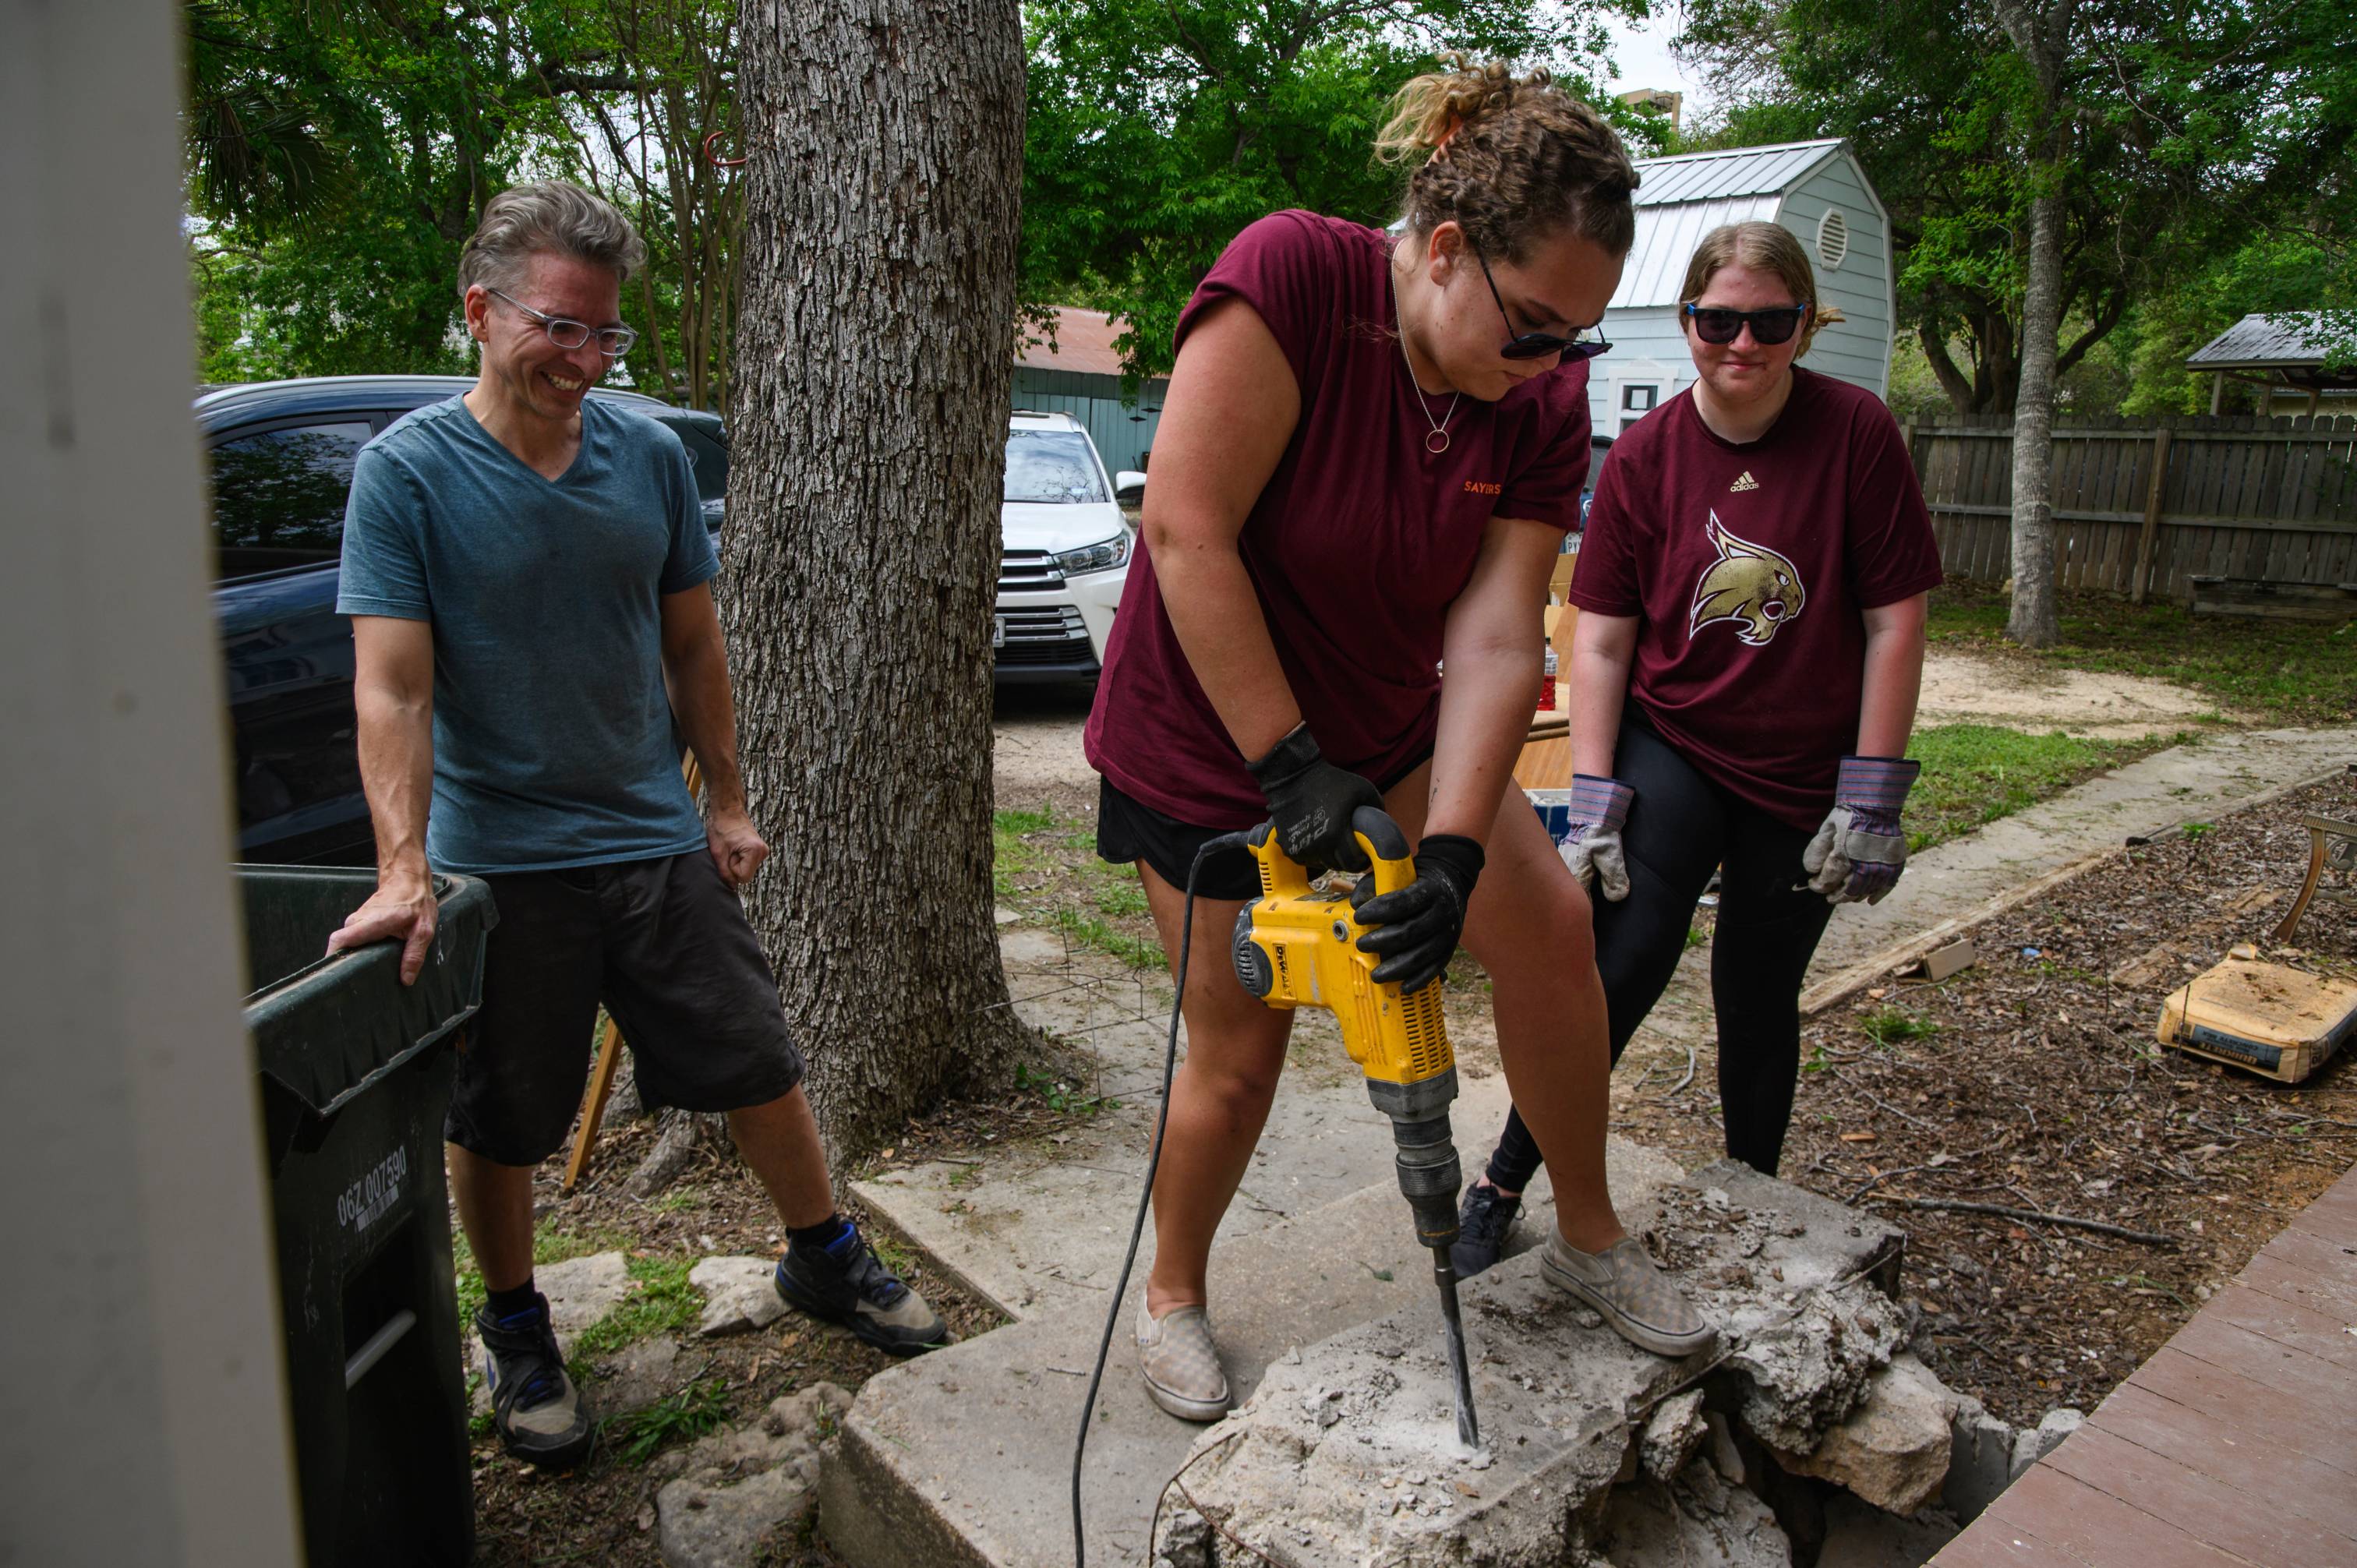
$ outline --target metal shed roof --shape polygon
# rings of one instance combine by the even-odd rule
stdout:
[[[1634,163],[1641,182],[1632,200],[1639,209],[1680,202],[1783,193],[1843,145],[1839,137],[1792,144],[1738,148],[1639,160]]]
[[[2186,362],[2190,369],[2212,371],[2320,368],[2330,338],[2323,328],[2321,311],[2248,315],[2190,356]]]
[[[1775,218],[1786,193],[1824,163],[1839,155],[1844,142],[1832,139],[1635,160],[1641,184],[1632,199],[1637,209],[1635,240],[1609,309],[1674,305],[1688,260],[1704,234],[1724,224]]]

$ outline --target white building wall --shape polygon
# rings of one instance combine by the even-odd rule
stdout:
[[[1803,364],[1817,371],[1887,396],[1891,328],[1890,252],[1888,225],[1853,160],[1846,154],[1828,161],[1788,194],[1776,219],[1798,236],[1808,250],[1823,299],[1841,308],[1846,319],[1819,333]],[[1840,210],[1849,231],[1848,252],[1838,268],[1825,269],[1816,249],[1820,224],[1828,209]]]

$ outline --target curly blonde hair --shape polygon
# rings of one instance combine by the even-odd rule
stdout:
[[[1789,288],[1795,304],[1810,306],[1793,358],[1804,356],[1814,336],[1823,328],[1846,320],[1840,308],[1819,302],[1812,265],[1803,242],[1790,231],[1774,221],[1750,220],[1719,227],[1706,234],[1692,255],[1678,298],[1681,308],[1698,300],[1717,271],[1731,263],[1774,275]]]
[[[1390,119],[1374,143],[1378,160],[1393,164],[1423,158],[1408,180],[1404,217],[1414,232],[1429,235],[1442,221],[1456,221],[1479,254],[1518,263],[1542,240],[1566,231],[1625,256],[1634,242],[1632,194],[1641,182],[1618,135],[1599,113],[1557,88],[1544,70],[1518,79],[1502,61],[1473,62],[1460,51],[1439,57],[1447,69],[1415,78],[1394,97]]]

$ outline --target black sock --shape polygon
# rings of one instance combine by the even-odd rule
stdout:
[[[802,1228],[789,1228],[787,1234],[789,1244],[807,1249],[824,1249],[842,1238],[851,1228],[839,1214],[830,1215],[827,1219],[815,1226]]]
[[[486,1305],[493,1319],[502,1321],[538,1307],[538,1296],[533,1277],[529,1274],[522,1283],[510,1289],[486,1291]]]

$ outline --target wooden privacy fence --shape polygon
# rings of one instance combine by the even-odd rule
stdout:
[[[2086,418],[2059,422],[2054,435],[2053,494],[2057,585],[2184,598],[2194,576],[2219,576],[2281,584],[2341,584],[2357,581],[2357,417],[2175,416],[2159,419]],[[1948,573],[1996,582],[2010,576],[2012,420],[2008,414],[1921,418],[1909,424],[1910,448]]]

